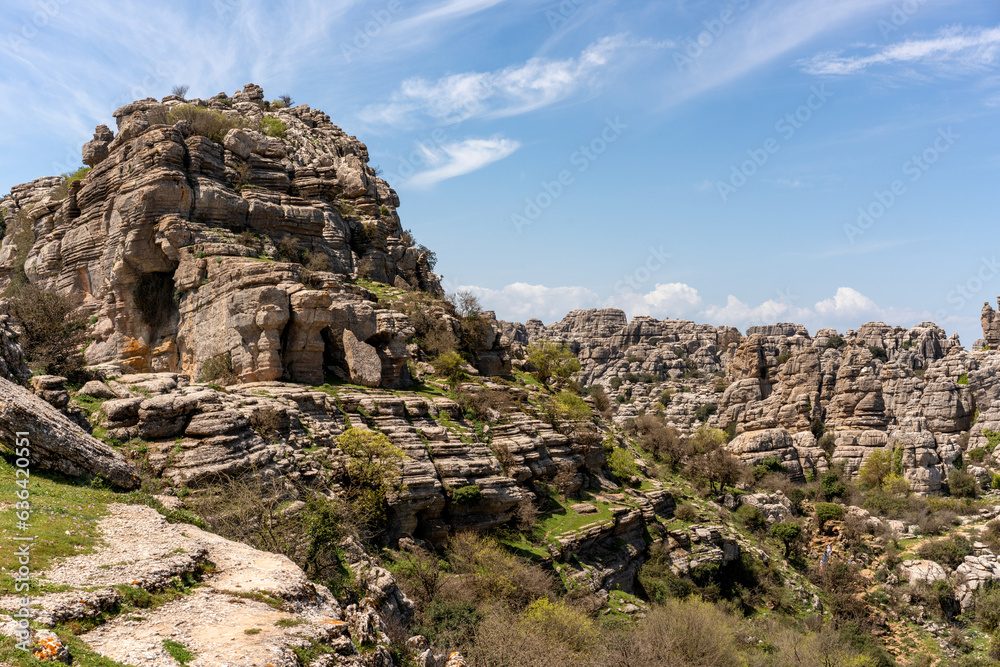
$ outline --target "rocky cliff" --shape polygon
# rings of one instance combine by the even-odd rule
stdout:
[[[318,383],[331,371],[363,379],[365,384],[408,385],[407,322],[382,316],[367,304],[369,292],[349,283],[359,278],[440,295],[441,288],[426,255],[400,225],[397,194],[369,167],[367,146],[331,123],[327,115],[304,105],[289,108],[265,102],[261,88],[250,84],[230,98],[223,93],[209,100],[184,100],[176,96],[138,101],[116,110],[117,133],[101,125],[82,153],[90,172],[67,185],[63,178],[43,178],[14,188],[0,203],[8,231],[0,251],[0,288],[21,268],[33,285],[67,295],[89,321],[88,364],[118,363],[133,371],[178,372],[200,378],[208,367],[242,382],[282,379]]]
[[[827,328],[810,335],[802,325],[782,324],[749,328],[745,337],[734,328],[699,325],[689,321],[635,317],[630,323],[620,310],[573,311],[560,322],[545,326],[536,319],[523,324],[501,322],[505,341],[517,350],[542,339],[565,343],[581,361],[581,383],[603,385],[618,402],[614,419],[620,425],[641,413],[660,411],[674,427],[687,431],[704,422],[730,431],[734,437],[728,446],[750,464],[775,455],[798,474],[825,471],[829,463],[817,440],[826,432],[832,437],[830,462],[844,464],[847,474],[853,474],[872,451],[902,446],[905,475],[916,491],[935,492],[964,450],[985,443],[982,430],[992,423],[974,421],[978,409],[986,419],[1000,395],[994,377],[1000,365],[1000,356],[988,349],[969,352],[934,323],[923,323],[909,329],[873,322],[842,334]],[[994,340],[997,319],[987,304],[983,317],[986,340]]]

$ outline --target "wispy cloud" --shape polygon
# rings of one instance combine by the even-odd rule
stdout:
[[[620,308],[631,318],[641,314],[659,318],[687,318],[716,325],[736,326],[744,331],[748,326],[786,322],[802,324],[814,332],[821,328],[834,328],[842,332],[870,321],[881,321],[894,325],[910,326],[933,319],[931,312],[881,306],[872,299],[853,288],[840,286],[832,296],[818,301],[811,306],[795,304],[795,296],[782,295],[751,305],[730,294],[724,305],[710,304],[698,311],[703,299],[697,289],[684,283],[658,284],[646,294],[625,293],[604,298],[589,288],[578,286],[552,287],[522,283],[514,283],[498,289],[462,285],[456,289],[473,291],[486,307],[495,310],[501,319],[521,321],[536,317],[546,322],[558,321],[570,310],[585,308]]]
[[[446,76],[432,81],[418,77],[405,80],[389,102],[368,106],[360,116],[394,126],[410,124],[414,116],[421,115],[440,122],[455,123],[477,116],[503,117],[520,114],[547,106],[567,98],[582,89],[596,85],[597,75],[609,62],[616,51],[626,46],[635,45],[655,47],[655,43],[633,42],[622,34],[603,38],[588,47],[576,58],[557,60],[535,57],[521,64],[489,72],[468,72]]]
[[[1000,27],[976,28],[949,27],[940,31],[936,36],[926,39],[911,39],[879,49],[867,55],[842,55],[838,52],[822,53],[800,63],[805,72],[816,75],[848,75],[861,73],[879,66],[903,65],[910,66],[920,65],[952,71],[978,72],[996,65],[1000,59]]]
[[[428,23],[456,19],[491,8],[505,1],[503,0],[448,0],[422,13],[400,22],[395,26],[393,30],[405,31],[420,28],[426,28]]]
[[[498,136],[486,139],[467,139],[463,141],[445,144],[437,148],[421,147],[426,162],[431,168],[415,175],[407,180],[407,184],[418,187],[425,187],[444,180],[470,173],[511,155],[521,146],[519,142]]]
[[[701,48],[691,62],[683,61],[686,47],[699,36],[694,34],[679,43],[664,86],[668,105],[677,104],[743,77],[771,61],[807,43],[823,33],[874,14],[891,5],[894,0],[770,0],[752,4],[746,12],[735,16],[731,24],[707,46]],[[678,57],[684,63],[675,67]],[[706,15],[706,20],[718,17]]]

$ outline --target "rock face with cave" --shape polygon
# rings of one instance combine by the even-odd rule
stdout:
[[[90,321],[91,342],[85,354],[88,365],[117,363],[134,372],[173,372],[245,382],[284,379],[317,384],[332,373],[345,378],[364,374],[368,382],[396,387],[410,384],[407,343],[414,333],[403,315],[380,312],[374,294],[356,284],[358,277],[441,296],[440,279],[432,272],[426,249],[416,247],[395,213],[399,197],[368,163],[367,146],[331,123],[328,115],[304,105],[288,108],[265,102],[262,89],[250,83],[235,95],[186,101],[176,96],[134,102],[115,111],[117,134],[102,124],[83,149],[83,161],[92,167],[85,177],[66,186],[61,178],[44,178],[16,187],[0,203],[8,229],[0,250],[0,288],[7,282],[21,259],[32,284],[68,295]],[[31,226],[31,248],[18,248],[17,226]],[[373,354],[378,357],[382,377],[372,378]],[[366,368],[351,368],[352,361],[364,359]],[[345,330],[352,331],[353,341],[345,347]]]

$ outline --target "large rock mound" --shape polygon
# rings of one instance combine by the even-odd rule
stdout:
[[[397,194],[369,167],[367,146],[331,123],[328,116],[305,105],[290,108],[264,102],[262,89],[249,83],[239,94],[186,102],[177,96],[135,102],[116,110],[117,134],[101,125],[84,150],[84,160],[93,167],[85,177],[68,184],[61,178],[44,178],[16,187],[0,202],[8,228],[0,250],[0,288],[18,270],[20,261],[31,284],[67,295],[91,323],[86,358],[89,364],[119,363],[136,372],[179,372],[224,383],[286,379],[317,384],[330,372],[347,378],[355,374],[343,344],[345,328],[379,355],[383,386],[409,385],[407,342],[413,335],[405,317],[383,317],[371,306],[375,295],[351,283],[360,278],[441,295],[440,283],[428,262],[428,255],[399,224]]]

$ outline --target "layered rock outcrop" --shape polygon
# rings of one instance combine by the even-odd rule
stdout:
[[[18,383],[25,383],[31,376],[31,372],[25,362],[23,349],[17,338],[12,321],[9,316],[0,311],[0,377]]]
[[[260,87],[249,84],[236,96],[185,101],[176,96],[135,102],[116,110],[117,134],[102,124],[84,150],[84,161],[93,167],[84,178],[66,185],[61,178],[45,178],[15,187],[0,203],[8,225],[0,253],[0,288],[24,260],[23,270],[34,285],[69,296],[81,316],[92,319],[86,357],[88,364],[120,363],[133,372],[173,372],[217,380],[250,382],[285,379],[316,384],[332,373],[347,377],[362,373],[368,385],[405,386],[410,382],[406,344],[413,333],[404,316],[386,316],[373,307],[375,295],[349,283],[358,277],[440,295],[441,289],[424,249],[415,246],[396,213],[399,197],[368,165],[367,146],[332,124],[326,115],[305,105],[287,108],[265,102]],[[347,329],[358,339],[350,348],[364,353],[348,355],[343,342]],[[377,353],[382,374],[376,379],[370,347]],[[362,372],[351,361],[360,357],[368,367]],[[31,249],[18,246],[27,238]]]
[[[138,487],[140,480],[135,470],[119,452],[89,435],[67,417],[43,399],[0,377],[0,441],[7,443],[15,453],[26,448],[29,452],[27,457],[32,465],[73,476],[96,475],[122,488],[133,489]]]
[[[853,474],[873,450],[902,447],[905,476],[917,492],[935,492],[961,452],[960,438],[971,429],[976,410],[1000,398],[1000,388],[990,372],[1000,364],[987,352],[965,352],[957,338],[928,322],[907,329],[874,322],[843,334],[824,328],[812,336],[803,326],[787,323],[749,328],[744,337],[735,328],[698,325],[688,321],[635,317],[630,323],[621,310],[605,309],[571,312],[562,321],[546,326],[536,319],[522,324],[502,323],[502,336],[516,354],[540,339],[563,343],[580,358],[582,383],[602,385],[617,401],[614,419],[619,425],[644,412],[660,412],[671,425],[688,432],[703,423],[728,428],[735,437],[727,446],[747,463],[755,465],[767,458],[778,458],[795,478],[826,470],[830,462],[843,464],[847,474]],[[833,439],[821,449],[818,440],[825,431]],[[981,426],[973,435],[984,440]]]

